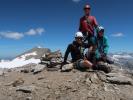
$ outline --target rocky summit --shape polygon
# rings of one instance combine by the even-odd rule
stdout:
[[[1,69],[0,72],[0,100],[133,100],[133,72],[130,70],[122,69],[118,66],[114,65],[107,65],[112,67],[112,71],[109,73],[104,73],[103,71],[93,70],[88,70],[82,71],[75,69],[73,69],[67,72],[62,72],[60,68],[61,68],[61,64],[63,59],[62,55],[60,51],[51,52],[48,48],[46,52],[42,53],[40,58],[41,60],[40,64],[35,64],[31,63],[20,67],[7,69]],[[69,66],[70,64],[66,65],[64,66]],[[42,50],[46,50],[46,49],[40,49]],[[33,51],[35,52],[35,48]],[[28,59],[28,55],[27,58],[25,59]]]

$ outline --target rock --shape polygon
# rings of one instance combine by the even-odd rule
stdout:
[[[3,76],[4,75],[4,71],[2,70],[0,70],[0,76]]]
[[[26,73],[27,73],[31,72],[31,68],[32,69],[36,66],[38,65],[36,64],[30,64],[32,63],[25,65],[21,67],[16,68],[15,67],[13,71],[21,72]]]
[[[62,67],[61,71],[63,72],[70,71],[74,68],[73,63],[69,64],[67,64],[63,66]]]
[[[21,78],[18,79],[12,83],[13,87],[14,87],[24,84],[24,80]]]
[[[48,64],[46,65],[50,66],[50,61],[46,61],[42,59],[41,58],[41,63],[39,64]]]
[[[21,91],[25,93],[30,93],[34,91],[35,91],[35,86],[18,86],[16,90],[17,91]]]
[[[113,77],[122,76],[118,74],[120,73],[109,73],[105,75],[108,77]]]
[[[27,97],[26,100],[32,100],[32,97]]]
[[[46,53],[44,57],[41,58],[41,61],[49,61],[53,58],[62,58],[62,55],[60,50],[58,50],[58,51]]]
[[[13,82],[11,82],[7,84],[4,85],[7,86],[11,86],[15,87],[21,85],[25,84],[24,83],[24,80],[21,78],[19,78]]]
[[[98,71],[97,74],[98,77],[101,81],[106,82],[106,74],[104,72],[100,71]]]
[[[94,73],[90,75],[90,81],[95,84],[98,84],[99,83],[99,79],[97,75],[97,74]]]
[[[36,74],[44,70],[47,66],[48,65],[44,65],[38,64],[37,67],[36,65],[34,69],[32,69],[34,75],[35,74]]]
[[[120,84],[127,85],[132,85],[133,84],[133,80],[131,78],[124,76],[117,76],[115,77],[107,77],[107,81],[111,82],[112,83],[120,85]]]
[[[38,77],[38,80],[40,80],[44,79],[44,77]]]
[[[50,66],[45,70],[50,71],[59,71],[61,67],[61,63],[60,65],[52,66]]]
[[[57,51],[47,54],[46,57],[50,59],[53,58],[61,58],[62,56],[62,54],[60,50],[57,50]]]
[[[103,62],[99,62],[98,64],[98,68],[97,66],[96,70],[100,70],[106,72],[104,73],[108,73],[111,72],[112,68],[113,67],[108,64]]]
[[[52,58],[50,61],[50,66],[55,66],[61,64],[63,60],[62,58]]]
[[[29,69],[25,68],[26,69],[22,69],[21,72],[25,73],[29,73],[30,72]]]
[[[53,67],[51,68],[47,68],[47,71],[57,71],[61,69],[54,67]]]

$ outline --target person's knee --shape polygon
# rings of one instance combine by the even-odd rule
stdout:
[[[83,63],[84,66],[87,67],[92,67],[93,64],[89,61],[87,60],[86,59]]]

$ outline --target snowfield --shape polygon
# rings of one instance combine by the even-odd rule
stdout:
[[[32,56],[37,55],[36,52],[31,53],[25,54],[10,61],[6,61],[2,60],[0,63],[0,68],[7,68],[11,69],[9,68],[21,67],[28,64],[33,63],[33,64],[37,64],[41,62],[40,59],[31,58],[31,59],[26,60],[24,59],[28,56]]]
[[[112,58],[117,61],[119,61],[119,59],[133,59],[133,57],[130,55],[124,54],[126,55],[113,55],[113,57]]]

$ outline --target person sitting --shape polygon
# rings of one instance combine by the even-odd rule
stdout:
[[[109,60],[109,58],[107,56],[109,47],[107,38],[104,34],[104,27],[100,26],[98,30],[96,38],[97,48],[97,55],[96,55],[98,60],[101,61],[105,62],[109,64],[113,64],[113,61]]]
[[[77,32],[75,36],[75,41],[74,39],[73,43],[69,44],[67,48],[65,53],[64,60],[63,64],[66,64],[69,53],[71,53],[72,61],[72,62],[74,65],[76,69],[77,69],[92,68],[93,66],[93,64],[89,61],[86,59],[85,59],[84,55],[84,51],[85,49],[90,47],[90,45],[87,45],[89,44],[83,42],[83,34],[81,32]],[[69,68],[64,69],[66,68],[61,68],[64,70],[74,69],[73,68],[72,66]]]
[[[104,29],[101,25],[99,28],[99,31],[97,33],[97,37],[96,35],[95,42],[96,44],[92,46],[92,48],[88,50],[86,54],[86,58],[90,61],[96,66],[92,68],[95,70],[101,70],[107,73],[109,73],[111,70],[112,69],[103,63],[107,63],[111,64],[113,63],[112,61],[108,59],[107,55],[108,53],[108,49],[109,47],[107,39],[104,34]]]

